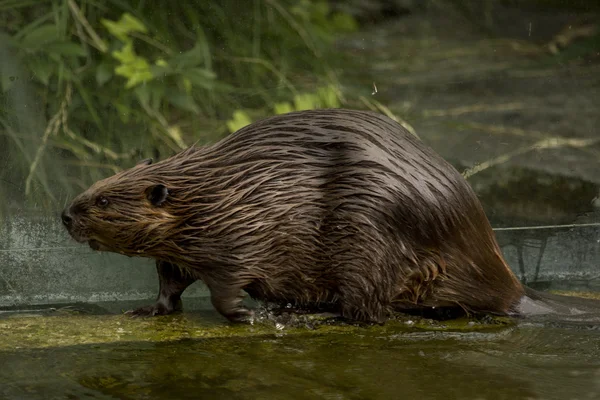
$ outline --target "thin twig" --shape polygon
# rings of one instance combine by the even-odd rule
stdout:
[[[134,32],[129,32],[129,35],[136,38],[146,42],[147,43],[153,46],[162,51],[166,54],[171,55],[173,54],[173,51],[168,47],[157,40],[154,39],[146,35],[133,31]]]
[[[542,132],[533,130],[527,130],[519,128],[511,127],[496,126],[492,125],[472,122],[469,122],[464,124],[465,127],[486,131],[486,132],[496,134],[509,134],[514,136],[527,137],[535,137],[543,139],[547,139],[548,135]]]
[[[295,95],[299,94],[298,93],[294,86],[288,81],[284,74],[279,71],[269,62],[263,59],[258,58],[242,57],[224,57],[232,61],[237,61],[247,63],[252,63],[261,65],[270,71],[279,78],[282,83]]]
[[[502,164],[519,155],[536,150],[561,148],[566,147],[579,148],[583,148],[600,142],[600,139],[596,138],[592,139],[579,139],[556,137],[552,137],[541,140],[533,144],[493,158],[479,164],[466,170],[463,174],[464,178],[469,178],[475,174],[496,165]]]
[[[591,227],[600,227],[600,223],[586,223],[582,224],[575,224],[555,225],[533,226],[514,227],[498,228],[491,228],[495,231],[508,231],[531,230],[542,230],[551,229],[568,228]]]
[[[374,111],[379,111],[383,113],[390,118],[397,122],[402,126],[414,136],[418,138],[419,137],[415,129],[407,122],[393,113],[390,109],[381,103],[375,100],[366,98],[365,96],[360,96],[359,99],[369,108]]]
[[[96,153],[102,153],[111,159],[116,160],[122,158],[127,158],[131,155],[127,154],[118,154],[108,148],[94,142],[88,140],[77,135],[69,128],[68,123],[68,113],[65,111],[62,115],[61,119],[63,130],[70,138],[81,143],[85,146],[89,148]]]
[[[60,106],[58,111],[51,119],[46,128],[42,138],[42,142],[38,148],[36,154],[32,163],[31,162],[29,173],[26,179],[25,186],[25,191],[26,195],[29,195],[31,190],[31,184],[37,168],[40,162],[48,141],[48,139],[51,134],[56,135],[60,126],[62,114],[66,112],[68,105],[71,100],[71,95],[72,91],[70,81],[67,85],[65,96]],[[53,196],[49,192],[49,196],[54,200]]]
[[[84,27],[92,40],[92,44],[100,51],[104,54],[108,49],[108,47],[91,26],[77,5],[74,0],[68,0],[68,3],[71,10],[75,19],[79,21]]]
[[[519,102],[509,103],[496,105],[482,104],[477,104],[473,105],[440,110],[424,110],[421,114],[425,117],[442,117],[451,116],[453,117],[469,113],[491,111],[506,111],[519,110],[524,108],[524,104]]]
[[[158,122],[162,131],[164,134],[160,136],[164,139],[165,136],[172,140],[177,145],[179,149],[171,147],[169,143],[165,141],[172,149],[176,151],[186,148],[187,146],[182,140],[171,133],[171,129],[175,129],[171,126],[170,126],[166,118],[159,112],[151,108],[146,104],[141,101],[139,103],[145,111],[149,116],[155,118]]]

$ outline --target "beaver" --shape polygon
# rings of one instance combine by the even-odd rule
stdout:
[[[74,199],[62,213],[62,221],[72,238],[96,250],[155,259],[159,280],[159,293],[156,303],[129,312],[138,316],[168,314],[181,309],[181,293],[198,279],[208,287],[213,307],[231,322],[249,321],[254,313],[242,304],[244,290],[252,299],[308,309],[327,307],[348,320],[383,323],[395,312],[442,309],[461,310],[467,313],[517,314],[525,310],[542,310],[505,262],[488,219],[476,194],[460,173],[433,150],[392,119],[375,112],[343,109],[323,109],[293,112],[261,119],[208,146],[193,146],[159,162],[145,161],[96,183]]]

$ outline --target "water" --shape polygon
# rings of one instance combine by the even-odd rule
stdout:
[[[71,312],[13,314],[0,320],[0,332],[5,333],[0,349],[0,399],[355,399],[600,399],[600,322],[564,323],[524,320],[509,324],[476,322],[452,324],[403,319],[381,327],[319,326],[313,330],[304,327],[280,330],[266,324],[251,326],[230,326],[212,312],[193,312],[179,315],[148,319],[133,319],[117,314],[93,315]]]

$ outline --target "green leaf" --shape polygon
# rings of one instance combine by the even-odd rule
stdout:
[[[52,11],[42,14],[37,18],[36,18],[31,21],[27,21],[27,24],[21,28],[18,32],[15,33],[13,37],[18,40],[19,40],[30,32],[48,21],[52,21],[56,15]],[[0,0],[0,4],[4,2]],[[0,9],[2,8],[0,5]]]
[[[29,61],[29,67],[31,71],[38,80],[45,85],[48,85],[50,76],[51,77],[56,66],[52,63],[45,59],[39,57],[35,57]]]
[[[113,75],[113,67],[107,62],[103,62],[98,65],[98,66],[96,70],[96,80],[99,87],[103,86],[103,85],[111,79]]]
[[[112,52],[113,57],[120,61],[122,64],[133,63],[136,59],[136,55],[133,48],[133,44],[131,42],[127,42],[126,44],[119,49]]]
[[[186,94],[190,94],[192,90],[192,84],[190,80],[184,77],[182,79],[182,83]]]
[[[177,74],[177,73],[170,65],[165,62],[161,62],[160,64],[155,63],[155,65],[151,65],[150,67],[150,71],[153,75],[154,76],[158,78],[165,78],[169,76]]]
[[[167,129],[167,133],[170,138],[182,149],[187,147],[182,138],[181,131],[181,129],[177,126],[172,126]]]
[[[45,46],[44,46],[43,50],[48,53],[53,53],[58,54],[62,56],[86,56],[87,54],[85,50],[82,46],[72,42],[58,42],[54,43],[51,43]]]
[[[352,15],[344,13],[337,13],[332,16],[331,23],[335,29],[341,32],[355,32],[358,28],[358,24]]]
[[[134,90],[134,92],[138,100],[145,108],[149,108],[153,110],[159,110],[165,91],[165,86],[155,81],[154,82],[137,86]]]
[[[317,95],[321,100],[320,102],[323,107],[328,108],[338,108],[340,105],[338,95],[334,87],[328,85],[328,87],[317,89]]]
[[[200,109],[191,96],[184,93],[178,92],[173,93],[167,96],[167,100],[173,105],[181,109],[189,111],[195,113],[199,113]]]
[[[115,74],[128,78],[126,85],[127,89],[134,87],[138,84],[152,80],[154,77],[149,64],[144,58],[137,56],[133,50],[133,46],[130,41],[123,46],[121,50],[117,50],[112,53],[117,60],[121,61],[121,65],[115,68]]]
[[[216,74],[212,71],[202,68],[193,68],[187,70],[182,73],[183,77],[187,79],[195,86],[207,89],[212,89],[216,78]]]
[[[212,69],[212,55],[208,40],[204,31],[201,25],[197,25],[197,40],[195,45],[203,55],[203,61],[204,65],[208,70]]]
[[[151,92],[149,85],[145,84],[146,85],[142,85],[135,87],[134,91],[139,102],[144,106],[148,107],[149,105],[150,100]]]
[[[148,32],[145,26],[141,21],[130,14],[128,13],[124,13],[121,18],[120,22],[122,26],[126,27],[128,31],[136,31],[144,33]]]
[[[124,13],[121,18],[117,22],[105,19],[102,19],[101,22],[111,34],[119,39],[124,42],[126,42],[129,40],[128,35],[131,32],[139,32],[146,33],[147,29],[141,21],[128,13]]]
[[[172,60],[172,64],[176,70],[181,70],[201,65],[204,61],[204,53],[202,47],[196,44],[192,49],[188,51],[173,57]]]
[[[25,36],[23,38],[20,43],[21,47],[28,49],[38,49],[53,42],[57,41],[59,37],[59,33],[56,25],[52,24],[44,24],[31,31]]]
[[[230,132],[230,134],[252,123],[251,119],[247,113],[241,110],[236,110],[233,114],[233,118],[227,121],[227,126]]]
[[[103,19],[101,19],[101,22],[109,32],[111,34],[116,37],[122,41],[127,41],[128,39],[126,33],[123,28],[119,26],[119,24],[109,20]]]
[[[128,89],[132,88],[142,83],[145,83],[153,79],[154,77],[151,73],[144,68],[145,67],[144,62],[140,62],[140,65],[136,65],[130,64],[126,65],[122,65],[116,68],[115,69],[115,74],[128,78],[127,82],[125,86]]]
[[[154,84],[155,83],[152,87],[151,94],[150,106],[154,109],[159,109],[164,98],[166,90],[166,86],[163,84],[158,84],[155,80]]]
[[[276,114],[283,114],[288,113],[294,111],[292,105],[288,102],[283,102],[279,103],[275,103],[274,108],[275,115]]]
[[[131,109],[128,107],[122,104],[117,102],[118,103],[114,103],[115,108],[117,109],[120,120],[124,123],[128,123],[130,118],[131,113]]]
[[[203,65],[210,69],[211,65],[211,54],[207,40],[200,26],[199,29],[197,39],[193,48],[172,58],[171,62],[176,70],[182,70]]]
[[[318,99],[315,95],[311,94],[299,94],[294,97],[294,106],[297,111],[315,109],[318,105]]]

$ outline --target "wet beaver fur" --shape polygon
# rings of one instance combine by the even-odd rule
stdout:
[[[337,109],[295,112],[267,118],[240,129],[214,145],[190,148],[160,162],[142,161],[132,168],[97,182],[73,200],[61,215],[64,224],[75,241],[88,243],[93,249],[156,259],[160,288],[156,304],[132,311],[134,315],[168,314],[180,308],[180,296],[189,285],[200,278],[208,287],[215,309],[231,321],[246,321],[253,313],[242,305],[242,290],[255,299],[309,309],[327,307],[354,321],[383,322],[394,312],[445,309],[479,313],[512,314],[521,310],[526,291],[504,260],[478,198],[461,174],[431,149],[390,118],[371,112]]]

